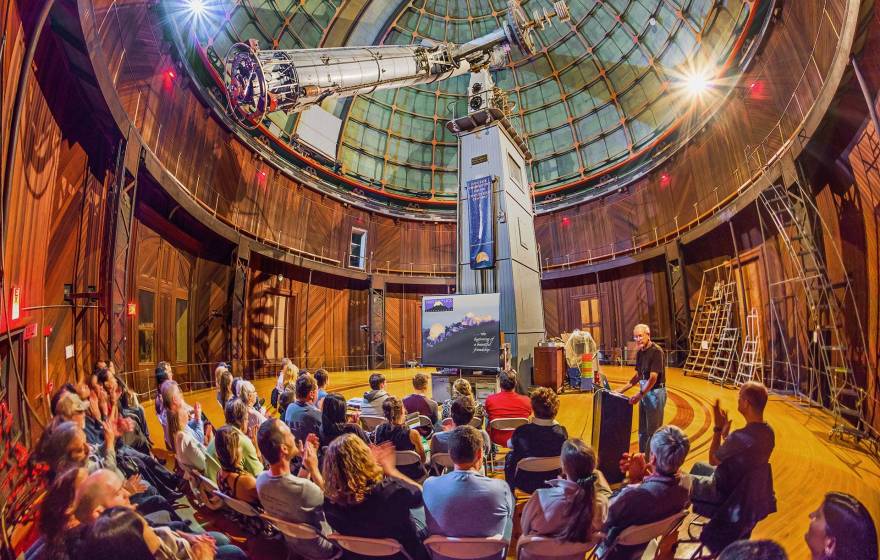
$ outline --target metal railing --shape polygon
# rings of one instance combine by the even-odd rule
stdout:
[[[306,369],[313,372],[321,367],[331,373],[338,372],[368,370],[370,354],[341,354],[330,356],[289,356],[290,360],[301,369]],[[175,380],[184,392],[188,392],[213,388],[216,384],[212,374],[220,361],[200,362],[172,363]],[[140,399],[154,399],[158,392],[154,382],[154,367],[150,367],[116,372]],[[277,376],[281,369],[281,358],[253,358],[238,361],[238,370],[232,374],[250,379],[263,379]],[[400,352],[400,361],[393,361],[387,354],[382,369],[413,367],[420,364],[421,357],[420,352]]]

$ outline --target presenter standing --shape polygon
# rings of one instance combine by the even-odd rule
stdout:
[[[639,452],[647,453],[651,436],[662,424],[667,395],[665,385],[664,351],[656,344],[651,341],[650,330],[646,324],[639,324],[634,327],[633,335],[638,347],[636,358],[636,373],[628,383],[619,391],[623,394],[638,383],[640,391],[629,399],[632,406],[639,402],[639,421],[638,434]]]

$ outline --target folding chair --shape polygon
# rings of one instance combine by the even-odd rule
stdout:
[[[421,465],[421,458],[416,451],[409,450],[395,451],[395,462],[397,467],[413,465]],[[420,479],[415,482],[420,482],[426,478],[427,478],[427,473]]]
[[[607,557],[612,551],[621,546],[635,546],[646,545],[656,538],[661,538],[677,530],[688,513],[687,509],[665,518],[649,524],[630,526],[619,533],[616,538],[609,534],[611,542],[606,541],[595,548],[589,558],[600,560]]]
[[[515,482],[520,471],[535,473],[545,473],[546,477],[545,480],[555,478],[561,470],[561,456],[555,456],[551,457],[528,457],[518,460],[514,475]]]
[[[489,421],[488,428],[490,435],[492,430],[504,431],[513,430],[522,425],[529,423],[528,418],[497,418]],[[491,458],[492,470],[496,471],[496,463],[497,457]],[[507,449],[507,445],[499,446]]]
[[[365,431],[369,432],[373,432],[379,425],[385,423],[386,419],[382,416],[366,415],[361,415],[360,418],[361,423]]]
[[[184,478],[187,482],[191,493],[198,505],[202,505],[209,509],[214,510],[220,509],[223,505],[222,500],[214,496],[213,492],[216,488],[216,484],[193,467],[181,462],[175,463],[180,467]]]
[[[567,542],[552,538],[533,535],[522,535],[517,542],[517,560],[583,560],[586,554],[595,546],[591,543]]]
[[[261,512],[260,516],[263,520],[276,528],[283,536],[294,540],[294,542],[301,540],[314,540],[324,537],[315,528],[307,524],[290,522]],[[338,549],[337,553],[327,560],[337,560],[342,554],[342,549]],[[295,554],[292,550],[288,550],[288,558]],[[300,558],[297,554],[294,558]]]
[[[430,459],[430,465],[435,472],[443,473],[454,469],[454,465],[449,454],[450,453],[432,453]]]
[[[212,510],[220,510],[224,505],[222,499],[215,494],[219,490],[217,485],[214,481],[195,470],[190,471],[195,478],[199,496],[205,496],[205,505]]]
[[[495,558],[499,560],[504,560],[509,542],[499,535],[486,538],[458,538],[439,535],[432,535],[423,542],[433,559],[442,560],[440,559],[468,560],[476,558]]]
[[[270,536],[274,534],[275,530],[272,526],[266,523],[261,516],[262,511],[258,509],[246,502],[232,497],[218,490],[214,490],[214,495],[220,498],[223,502],[225,506],[233,512],[233,517],[238,519],[244,526],[247,531],[253,534],[265,534]]]
[[[433,422],[431,422],[430,418],[424,415],[419,415],[418,418],[419,423],[416,429],[425,428],[431,429],[427,436],[423,436],[429,438],[433,435],[434,431],[434,426]]]
[[[335,533],[328,536],[329,540],[333,541],[341,548],[352,553],[364,556],[380,558],[401,555],[407,560],[413,560],[411,557],[397,540],[389,538],[380,539],[372,538],[348,536]]]

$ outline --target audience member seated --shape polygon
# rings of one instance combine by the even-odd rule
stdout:
[[[714,431],[709,450],[709,464],[697,463],[692,469],[692,498],[695,512],[710,518],[701,536],[701,540],[715,554],[734,541],[748,538],[757,523],[777,509],[769,460],[775,445],[775,436],[771,427],[764,422],[763,414],[768,398],[767,389],[759,382],[747,382],[739,389],[738,410],[746,420],[746,426],[730,433],[731,421],[716,399],[714,407]]]
[[[403,399],[403,405],[408,413],[418,412],[417,413],[428,418],[432,425],[437,424],[439,420],[438,408],[438,404],[427,396],[428,388],[428,384],[430,379],[428,375],[424,373],[418,373],[412,378],[412,383],[414,392]],[[429,436],[433,430],[433,427],[423,426],[416,430],[424,437]]]
[[[594,450],[580,439],[575,438],[566,440],[562,448],[561,457],[562,475],[548,483],[550,487],[536,490],[524,507],[521,518],[522,534],[543,536],[567,542],[588,542],[594,544],[601,539],[601,532],[607,513],[611,490],[602,473],[596,469],[596,456]]]
[[[88,473],[85,468],[73,468],[58,476],[48,488],[40,506],[40,512],[37,525],[42,537],[30,547],[24,556],[30,560],[68,560],[76,544],[78,537],[75,530],[79,523],[73,515],[73,510],[77,488],[86,480]]]
[[[426,458],[420,434],[405,423],[405,412],[401,400],[393,396],[389,396],[383,403],[383,414],[387,421],[377,427],[374,434],[374,440],[376,444],[390,442],[394,447],[396,451],[414,451],[418,454],[420,459],[419,463],[400,466],[400,471],[405,475],[417,481],[427,475],[424,465]]]
[[[386,381],[385,376],[379,373],[372,373],[369,378],[370,390],[364,393],[361,408],[361,415],[382,416],[383,412],[382,405],[385,399],[389,396],[385,389]]]
[[[85,524],[93,523],[104,511],[119,507],[131,510],[135,509],[129,498],[130,494],[129,485],[121,480],[115,473],[105,470],[99,470],[88,476],[78,488],[74,506],[74,514],[79,522]],[[171,530],[179,538],[191,545],[203,541],[216,546],[217,558],[237,559],[246,557],[240,549],[229,544],[229,539],[221,533],[213,532],[198,535],[193,533],[188,525],[179,521],[171,521],[167,515],[163,517],[155,514],[144,515],[145,521],[154,529]],[[144,511],[138,511],[142,516]]]
[[[486,413],[483,404],[477,401],[474,397],[473,391],[469,381],[460,377],[453,384],[451,397],[443,402],[440,407],[440,423],[443,424],[443,421],[451,417],[451,407],[454,400],[460,397],[469,397],[474,403],[475,412],[474,417],[478,419],[477,423],[481,425],[486,417]],[[443,429],[441,424],[437,429]]]
[[[268,514],[289,522],[311,525],[320,535],[330,532],[323,524],[324,518],[321,508],[324,503],[323,489],[325,484],[317,462],[317,443],[313,435],[305,444],[296,442],[288,426],[280,420],[270,418],[260,426],[257,437],[259,447],[270,467],[257,478],[256,486],[262,506]],[[336,553],[336,547],[322,536],[316,539],[306,540],[286,537],[290,550],[309,559],[333,558]],[[291,460],[300,458],[303,467],[295,477],[291,472]]]
[[[505,458],[505,477],[512,490],[517,488],[527,493],[531,493],[538,489],[546,486],[546,481],[555,477],[555,473],[517,471],[518,460],[529,457],[560,457],[563,444],[568,438],[567,430],[555,421],[559,406],[558,396],[553,390],[545,387],[539,387],[532,392],[530,400],[534,413],[534,418],[530,423],[517,427],[510,439],[510,451]]]
[[[317,398],[317,385],[312,375],[302,375],[296,380],[295,387],[296,400],[287,406],[284,419],[293,432],[295,438],[299,441],[304,441],[309,434],[319,434],[321,425],[321,411],[314,405]]]
[[[450,456],[455,466],[455,470],[442,476],[429,478],[425,481],[423,493],[428,532],[433,535],[441,535],[451,537],[490,537],[499,535],[508,540],[511,536],[514,499],[508,487],[503,481],[487,477],[482,474],[484,441],[479,431],[474,426],[457,426],[451,433],[448,440]]]
[[[323,400],[328,394],[327,388],[329,380],[329,373],[325,368],[320,368],[315,372],[314,376],[318,389],[316,405],[319,409],[322,407]]]
[[[174,442],[175,461],[189,468],[194,469],[212,480],[216,480],[219,464],[208,453],[204,443],[205,439],[204,425],[201,419],[201,405],[197,403],[192,411],[187,407],[176,403],[166,409],[165,413],[168,433]],[[162,387],[169,389],[172,384],[176,386],[176,382],[168,381]]]
[[[181,497],[178,490],[180,479],[168,470],[151,455],[137,450],[124,443],[120,435],[132,429],[135,424],[133,419],[120,417],[118,406],[111,406],[105,421],[107,425],[112,426],[116,435],[112,449],[116,466],[124,476],[140,475],[148,483],[149,495],[153,495],[158,491],[171,502]],[[54,425],[64,421],[72,421],[84,431],[90,454],[98,457],[107,456],[104,422],[100,421],[100,406],[92,398],[93,392],[84,384],[79,386],[79,394],[73,391],[73,385],[66,384],[51,398],[51,408],[56,414]],[[80,398],[80,393],[90,400],[88,404]]]
[[[155,410],[156,414],[161,418],[163,413],[163,404],[161,394],[161,388],[164,382],[167,381],[173,380],[173,374],[171,364],[166,361],[160,361],[155,368],[155,389],[156,387]]]
[[[248,409],[248,413],[249,421],[247,425],[258,428],[266,419],[266,412],[265,408],[260,406],[259,398],[255,387],[250,381],[242,380],[238,385],[238,396],[246,405]]]
[[[218,430],[215,436],[215,447],[220,466],[216,479],[218,486],[222,492],[236,499],[241,500],[255,506],[259,506],[260,502],[256,487],[256,478],[249,473],[243,471],[241,467],[240,444],[240,432],[231,426],[224,426]]]
[[[324,399],[324,403],[322,411],[321,429],[319,435],[320,444],[321,448],[329,446],[332,441],[343,434],[350,433],[355,434],[365,442],[369,442],[366,434],[359,424],[348,421],[347,414],[347,403],[344,397],[338,393],[328,393]]]
[[[345,535],[372,538],[392,538],[398,540],[414,560],[427,560],[427,553],[422,543],[423,531],[411,516],[410,509],[423,507],[421,486],[402,474],[395,466],[394,448],[390,444],[369,447],[355,434],[345,434],[335,439],[330,445],[324,458],[325,498],[324,510],[327,520],[334,531]]]
[[[118,472],[115,449],[116,430],[109,420],[103,423],[105,441],[102,446],[90,446],[87,441],[85,432],[74,422],[56,418],[44,431],[36,447],[35,459],[46,463],[49,469],[47,474],[51,483],[54,477],[74,467],[85,467],[90,473],[101,468],[105,468]]]
[[[499,381],[500,391],[487,397],[485,404],[489,422],[501,418],[529,418],[532,413],[532,406],[529,398],[516,392],[518,382],[516,372],[512,370],[504,370],[499,375]],[[494,443],[506,448],[510,439],[513,434],[513,430],[497,430],[490,428],[489,433]]]
[[[219,560],[229,560],[246,559],[247,555],[239,548],[230,544],[228,538],[218,533],[204,534],[190,534],[172,530],[167,527],[151,527],[141,515],[126,507],[113,507],[103,511],[100,515],[85,531],[83,538],[78,547],[76,557],[81,560],[114,560],[120,558],[120,551],[124,551],[125,560],[210,560],[215,558]]]
[[[453,401],[450,409],[452,422],[453,426],[449,427],[445,431],[436,432],[430,440],[430,450],[431,454],[438,453],[448,453],[448,442],[453,428],[461,426],[469,425],[474,416],[475,410],[473,398],[465,397],[458,397]],[[492,449],[492,444],[487,432],[483,429],[479,430],[483,439],[483,445],[482,449],[484,459],[490,456]]]
[[[232,399],[227,404],[224,411],[227,425],[239,432],[239,442],[242,471],[250,474],[255,477],[265,470],[258,456],[252,440],[247,434],[248,424],[247,406],[240,399]],[[216,436],[208,446],[208,454],[217,459],[216,448]]]
[[[787,560],[787,556],[783,548],[778,544],[770,540],[759,540],[755,541],[741,540],[728,545],[717,558],[720,560]],[[825,558],[821,556],[817,558]]]
[[[168,450],[176,449],[175,436],[169,428],[169,419],[176,416],[182,411],[186,414],[187,418],[186,426],[190,428],[189,432],[197,442],[206,445],[210,442],[211,437],[205,417],[201,410],[201,405],[197,402],[194,407],[186,403],[179,385],[174,380],[167,380],[160,388],[160,394],[163,404],[163,412],[159,419],[165,430],[165,442]]]
[[[630,484],[624,487],[611,502],[603,529],[608,540],[613,541],[622,531],[631,526],[650,524],[667,518],[683,510],[689,503],[688,489],[681,484],[680,469],[690,448],[689,440],[682,430],[675,426],[665,426],[656,431],[650,441],[650,461],[645,465],[643,453],[635,454],[627,464]],[[602,556],[603,560],[626,560],[639,557],[646,546],[618,546],[607,556]]]
[[[293,385],[297,376],[298,368],[289,360],[291,359],[284,357],[281,361],[281,367],[276,384],[272,392],[271,399],[271,403],[274,408],[279,409],[278,401],[281,395],[289,385]]]
[[[232,389],[233,377],[231,371],[219,365],[216,371],[217,377],[217,384],[218,388],[217,395],[217,400],[221,407],[225,409],[226,404],[235,396]]]
[[[122,435],[122,440],[128,445],[142,453],[149,454],[151,450],[152,444],[149,438],[149,433],[143,410],[137,402],[133,393],[129,391],[122,380],[116,377],[114,364],[110,361],[106,367],[96,369],[97,381],[104,389],[109,397],[109,405],[117,407],[120,417],[128,418],[133,421],[132,427]],[[97,362],[102,365],[106,362]]]
[[[877,534],[876,527],[866,507],[853,496],[838,492],[831,492],[826,494],[822,503],[817,510],[811,513],[809,528],[805,536],[806,543],[810,551],[812,560],[874,560],[878,559]]]

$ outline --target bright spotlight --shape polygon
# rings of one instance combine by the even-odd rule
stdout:
[[[695,97],[699,97],[710,88],[710,80],[706,75],[699,73],[694,73],[684,77],[684,86],[689,95]]]
[[[187,4],[188,8],[193,15],[197,16],[201,16],[205,14],[207,10],[206,0],[187,0]]]

